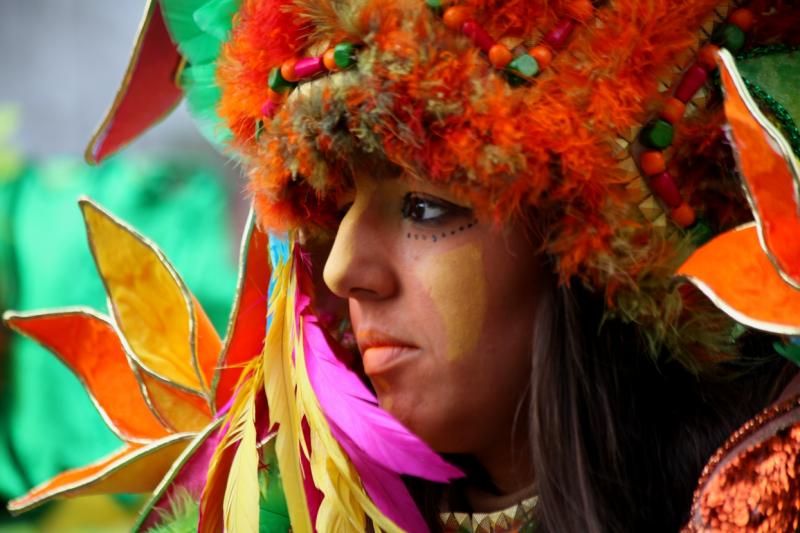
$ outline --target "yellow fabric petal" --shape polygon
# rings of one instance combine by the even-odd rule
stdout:
[[[175,460],[192,439],[192,434],[180,434],[167,437],[146,445],[131,443],[93,464],[65,472],[37,486],[24,496],[11,501],[8,506],[9,510],[15,514],[27,511],[56,497],[117,493],[145,493],[153,490]]]
[[[677,272],[696,286],[720,308],[736,320],[751,327],[776,334],[800,335],[800,292],[783,280],[761,247],[755,224],[749,224],[718,236],[694,252]]]
[[[133,230],[88,200],[82,200],[80,204],[84,215],[91,248],[101,277],[104,282],[115,321],[131,354],[137,362],[153,373],[181,386],[207,395],[209,382],[202,371],[197,355],[198,310],[193,298],[178,275],[157,248]],[[217,352],[221,344],[213,329],[203,328],[204,342],[215,344]],[[210,358],[206,352],[207,363],[203,366],[213,367],[216,360],[216,352]]]

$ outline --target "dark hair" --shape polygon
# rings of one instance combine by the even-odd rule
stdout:
[[[687,521],[693,492],[705,462],[735,429],[773,400],[792,375],[791,366],[769,349],[768,337],[754,333],[739,339],[745,353],[756,356],[732,365],[715,377],[697,377],[665,354],[658,362],[649,357],[636,325],[605,319],[603,299],[581,287],[555,287],[550,290],[546,291],[534,327],[533,363],[529,401],[529,438],[538,500],[535,519],[537,532],[676,532]],[[448,487],[431,485],[412,479],[406,480],[433,531],[442,529],[437,515],[444,500],[462,511],[470,511],[458,482]],[[449,457],[471,476],[470,482],[492,485],[485,472],[468,457]]]
[[[538,531],[562,532],[639,531],[678,531],[688,518],[693,491],[705,462],[735,429],[769,403],[789,377],[785,361],[772,354],[748,361],[746,370],[740,364],[727,369],[727,377],[697,377],[666,355],[657,362],[649,357],[635,325],[603,319],[604,308],[601,298],[580,287],[559,287],[542,297],[551,299],[535,326],[530,411],[530,440],[539,504],[537,508]],[[765,336],[753,334],[740,339],[746,354],[770,354]]]

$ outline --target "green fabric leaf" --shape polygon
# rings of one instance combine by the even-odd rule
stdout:
[[[773,346],[777,353],[781,355],[794,363],[800,367],[800,345],[793,342],[786,344],[779,342],[775,342]]]
[[[800,49],[782,53],[777,53],[744,59],[737,61],[737,65],[745,78],[756,83],[782,104],[792,116],[796,124],[800,124]]]

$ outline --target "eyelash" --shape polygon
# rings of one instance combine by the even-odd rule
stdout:
[[[441,199],[427,196],[419,193],[410,192],[405,194],[403,199],[402,214],[403,218],[407,219],[416,224],[431,226],[438,226],[445,223],[454,218],[471,215],[472,211],[471,209],[456,205]],[[425,210],[437,210],[441,213],[434,216],[425,217]]]

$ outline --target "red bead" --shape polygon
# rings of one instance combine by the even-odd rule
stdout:
[[[676,224],[683,228],[687,228],[691,226],[695,223],[696,218],[694,210],[687,203],[683,203],[670,211],[670,216]]]
[[[557,49],[563,47],[574,29],[576,25],[575,21],[568,18],[560,20],[543,38],[544,42]]]
[[[753,27],[755,23],[755,15],[750,9],[740,8],[732,12],[728,18],[728,22],[738,27],[745,32],[749,32]]]
[[[713,44],[706,44],[699,50],[697,58],[697,63],[709,72],[717,69],[716,57],[719,51],[719,47]]]
[[[705,69],[697,65],[693,65],[686,72],[674,93],[674,97],[684,103],[689,102],[700,88],[704,85],[707,79],[707,73]]]
[[[471,16],[471,10],[464,6],[454,6],[445,10],[443,17],[444,24],[449,28],[453,30],[460,30],[465,22],[469,20]]]
[[[496,44],[493,38],[474,20],[467,20],[462,27],[462,32],[473,41],[475,45],[479,47],[484,52],[488,54],[493,46]]]
[[[536,60],[542,70],[546,69],[552,61],[553,55],[552,51],[547,46],[543,45],[537,45],[529,50],[529,54]]]
[[[307,57],[299,59],[295,64],[294,69],[296,76],[301,79],[304,78],[311,78],[325,71],[324,63],[322,56],[316,57]]]
[[[682,199],[679,191],[674,181],[668,172],[663,172],[649,178],[648,183],[650,188],[664,203],[668,207],[672,209],[676,208],[681,205]]]
[[[510,63],[513,58],[511,51],[505,45],[497,43],[490,48],[489,55],[489,59],[493,66],[499,69],[503,69]]]
[[[683,115],[687,104],[685,104],[673,96],[665,100],[659,116],[671,124],[675,125],[679,122]]]
[[[641,154],[640,161],[640,166],[643,172],[648,176],[663,173],[666,169],[666,165],[662,151],[654,150],[650,150]]]

